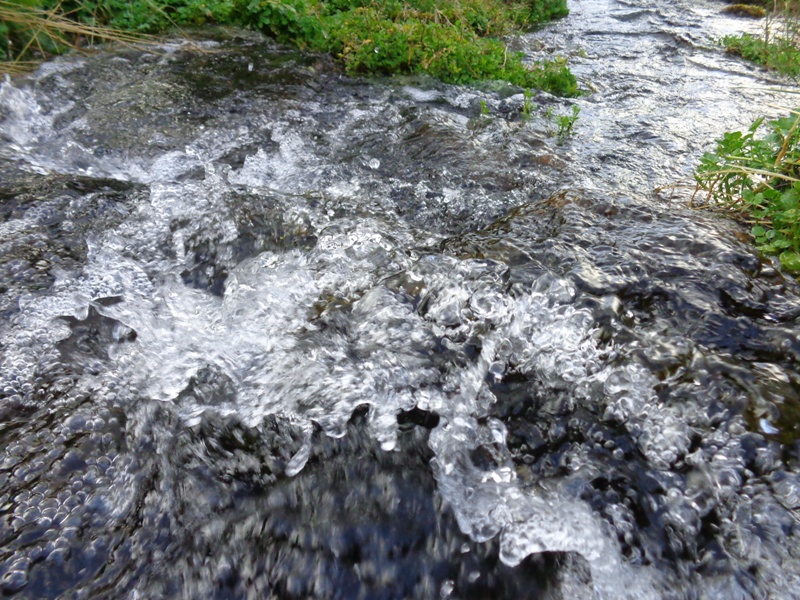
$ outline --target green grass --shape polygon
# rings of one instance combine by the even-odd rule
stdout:
[[[578,119],[580,111],[580,107],[576,105],[572,105],[571,114],[557,116],[556,121],[558,125],[558,130],[557,135],[559,140],[563,142],[568,137],[574,134],[574,127]]]
[[[45,11],[36,14],[45,23],[51,14],[87,26],[137,33],[159,33],[177,26],[182,27],[212,23],[251,27],[302,49],[332,53],[350,74],[428,74],[449,83],[463,84],[484,80],[503,80],[522,87],[541,89],[563,96],[578,95],[577,81],[562,59],[526,64],[521,54],[510,51],[500,38],[567,14],[566,0],[181,0],[22,0],[12,3],[0,0],[0,7],[15,3],[18,12]],[[50,28],[4,19],[0,28],[0,57],[8,61],[54,53],[75,42],[75,36],[53,34]]]
[[[800,49],[796,46],[796,42],[779,36],[772,41],[767,41],[763,38],[754,36],[750,34],[742,34],[735,36],[727,36],[723,38],[722,42],[728,52],[738,55],[750,61],[761,65],[767,68],[796,78],[800,76]]]
[[[800,271],[800,112],[791,111],[788,116],[765,124],[763,119],[758,120],[745,132],[728,132],[718,141],[715,151],[704,154],[695,172],[696,189],[692,201],[692,206],[725,212],[752,226],[751,231],[756,246],[766,254],[778,255],[783,267],[794,272]],[[764,135],[758,134],[765,129]]]
[[[21,71],[36,62],[30,59],[39,59],[76,47],[84,41],[112,41],[133,43],[142,41],[143,36],[99,24],[96,19],[80,20],[78,13],[66,11],[60,6],[48,8],[37,0],[0,0],[0,73]]]
[[[772,0],[768,4],[762,32],[758,35],[746,33],[724,37],[721,42],[728,52],[742,57],[765,67],[795,78],[800,77],[800,0]]]

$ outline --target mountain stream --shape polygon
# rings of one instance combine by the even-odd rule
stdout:
[[[709,0],[575,0],[569,17],[512,43],[533,58],[565,52],[588,93],[573,102],[500,85],[456,87],[421,78],[359,79],[345,77],[328,58],[284,49],[253,33],[223,30],[193,42],[171,41],[154,48],[119,48],[49,61],[32,75],[0,84],[0,590],[18,598],[604,598],[800,598],[800,288],[747,242],[746,229],[724,218],[687,209],[685,189],[664,187],[689,177],[699,155],[723,134],[791,102],[764,73],[722,53],[713,40],[750,25]],[[572,135],[558,135],[558,116],[571,114],[573,104],[581,108]]]

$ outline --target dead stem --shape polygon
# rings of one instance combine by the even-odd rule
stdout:
[[[0,73],[14,75],[29,71],[36,66],[39,62],[22,59],[34,48],[39,56],[45,58],[53,53],[43,46],[43,40],[49,39],[55,47],[84,51],[77,41],[83,38],[130,45],[155,43],[156,39],[151,36],[127,32],[115,28],[81,23],[72,20],[64,13],[60,11],[61,3],[49,11],[23,6],[8,0],[0,0],[0,21],[28,30],[26,43],[21,49],[15,52],[15,56],[12,60],[0,63]]]

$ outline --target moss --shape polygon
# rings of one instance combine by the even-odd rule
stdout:
[[[764,18],[766,15],[766,10],[762,7],[750,4],[732,4],[722,9],[723,13],[744,17],[753,18]]]

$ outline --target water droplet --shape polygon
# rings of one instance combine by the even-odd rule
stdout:
[[[16,570],[7,572],[0,583],[0,589],[6,594],[11,594],[17,592],[26,586],[28,580],[26,571]]]
[[[769,435],[776,435],[780,433],[780,430],[775,427],[767,418],[763,418],[759,420],[759,425],[762,432]]]

